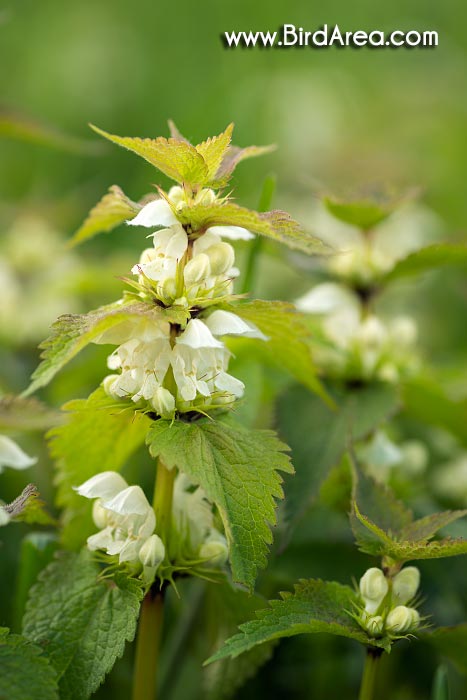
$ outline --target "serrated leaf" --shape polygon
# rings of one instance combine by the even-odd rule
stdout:
[[[87,536],[94,532],[91,517],[92,503],[79,495],[71,487],[79,485],[95,474],[106,470],[119,471],[137,448],[143,443],[151,421],[141,413],[135,413],[132,408],[117,408],[113,400],[106,395],[103,389],[99,388],[86,399],[74,400],[64,405],[63,410],[69,413],[67,422],[51,431],[48,436],[50,441],[50,451],[57,468],[55,480],[57,487],[56,503],[63,509],[62,542],[68,547],[81,546]]]
[[[433,559],[459,555],[467,553],[467,540],[448,538],[430,541],[437,531],[466,514],[467,511],[448,511],[434,514],[414,521],[412,513],[396,498],[390,488],[376,481],[364,472],[354,462],[353,467],[354,482],[352,511],[350,517],[352,529],[361,551],[376,556],[387,557],[400,563],[413,560]]]
[[[15,521],[24,522],[29,524],[52,525],[56,525],[55,519],[47,512],[45,504],[42,500],[36,486],[30,484],[25,487],[20,495],[10,504],[3,506],[3,508],[8,514],[10,519]]]
[[[273,640],[300,634],[327,633],[350,638],[367,645],[370,639],[349,614],[357,600],[356,594],[350,587],[334,582],[326,582],[319,580],[303,580],[296,584],[293,593],[281,593],[282,599],[270,601],[270,607],[256,612],[257,618],[239,626],[240,632],[226,642],[222,648],[206,662],[211,663],[229,657],[234,658],[258,645]],[[385,647],[383,640],[372,640],[372,645]]]
[[[163,320],[169,321],[171,310],[164,310],[159,307],[155,307],[143,302],[124,303],[120,301],[97,309],[86,314],[78,315],[62,315],[52,326],[52,334],[39,346],[42,350],[42,362],[32,375],[33,380],[22,396],[27,396],[49,383],[58,371],[71,360],[85,347],[105,331],[133,318],[144,316],[155,322]],[[178,314],[176,308],[173,313]]]
[[[222,307],[234,313],[247,321],[256,325],[267,337],[269,341],[261,341],[244,339],[242,343],[255,343],[257,350],[275,364],[290,373],[294,378],[313,392],[332,405],[332,401],[317,377],[309,343],[309,331],[305,321],[305,317],[291,304],[285,302],[257,300],[239,304],[226,304]]]
[[[23,634],[31,641],[43,647],[57,674],[61,700],[84,700],[94,693],[113,666],[116,660],[122,656],[126,642],[134,638],[143,593],[141,582],[118,572],[113,579],[98,579],[100,569],[84,549],[80,554],[62,553],[40,574],[38,581],[31,590],[23,623]]]
[[[74,245],[90,239],[102,232],[109,232],[127,220],[132,218],[137,214],[141,207],[138,203],[131,201],[117,185],[113,185],[109,189],[108,193],[92,208],[87,218],[73,236],[70,243]]]
[[[0,398],[0,432],[9,431],[25,431],[46,430],[60,423],[62,418],[59,412],[49,407],[42,402],[34,398],[26,398],[19,396],[12,396],[8,395]]]
[[[209,642],[205,654],[212,653],[219,648],[222,643],[236,631],[239,624],[248,619],[258,610],[267,606],[267,601],[258,595],[250,595],[243,590],[232,588],[229,584],[210,586],[207,591],[206,605],[202,612],[206,621],[206,632],[209,637]],[[239,688],[272,656],[273,648],[276,642],[272,641],[256,647],[236,659],[226,658],[219,663],[204,670],[204,692],[203,697],[207,700],[226,700],[234,695]]]
[[[187,142],[172,138],[159,137],[155,139],[132,137],[122,137],[108,133],[93,125],[90,125],[93,130],[105,138],[137,154],[153,165],[170,178],[181,184],[186,183],[192,185],[203,185],[208,179],[208,169],[203,157],[192,145]]]
[[[370,198],[351,201],[343,201],[333,197],[328,196],[323,198],[324,205],[333,216],[343,222],[365,230],[369,230],[383,221],[394,211],[395,207],[394,203],[379,201]]]
[[[217,136],[212,137],[201,143],[196,146],[196,150],[203,157],[207,170],[207,180],[211,181],[217,172],[223,160],[230,143],[234,126],[232,122],[224,132]]]
[[[297,221],[284,211],[276,210],[260,213],[240,206],[227,199],[223,199],[208,205],[197,204],[176,213],[182,224],[190,225],[195,231],[202,230],[215,226],[231,225],[243,227],[254,233],[262,235],[284,244],[293,249],[299,250],[308,254],[322,254],[329,253],[329,248],[320,240],[304,230]]]
[[[457,669],[463,674],[467,674],[467,622],[456,626],[441,627],[431,632],[426,633],[422,635],[421,639],[431,645],[442,655],[446,657],[453,662]]]
[[[467,515],[467,509],[464,510],[446,511],[429,515],[414,521],[405,527],[401,533],[401,537],[410,541],[425,540],[431,539],[439,530]]]
[[[176,466],[204,489],[209,499],[218,506],[230,548],[230,558],[234,580],[252,588],[258,568],[263,568],[266,564],[267,545],[273,541],[270,526],[276,523],[275,500],[283,497],[279,471],[293,472],[289,458],[285,453],[289,449],[272,431],[250,430],[231,423],[227,424],[203,419],[192,423],[174,422],[160,420],[152,424],[146,439],[153,457],[160,457],[169,468]]]
[[[259,146],[253,146],[243,148],[234,146],[229,147],[216,174],[215,180],[211,184],[212,187],[222,187],[226,185],[237,166],[244,160],[268,154],[276,150],[276,145]]]
[[[439,269],[446,267],[455,266],[463,267],[467,266],[467,245],[463,244],[458,244],[438,243],[420,249],[399,260],[393,268],[383,279],[384,283]]]
[[[0,698],[7,700],[58,700],[58,690],[55,672],[40,648],[19,635],[13,634],[8,634],[8,629],[0,627]]]
[[[289,534],[317,495],[322,484],[333,467],[338,464],[349,445],[370,435],[376,428],[396,411],[398,406],[398,391],[390,384],[376,383],[358,389],[345,391],[328,388],[337,408],[333,410],[323,403],[321,399],[298,386],[290,388],[278,399],[278,424],[280,434],[291,447],[297,475],[292,479],[286,479],[285,526]]]

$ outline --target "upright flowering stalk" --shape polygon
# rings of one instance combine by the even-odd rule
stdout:
[[[283,211],[258,213],[237,205],[224,190],[237,163],[270,149],[231,147],[232,124],[221,134],[193,147],[172,125],[172,139],[121,138],[96,129],[98,133],[149,161],[177,184],[134,203],[116,186],[97,204],[74,238],[75,244],[126,222],[128,234],[138,237],[140,230],[150,241],[132,267],[123,299],[82,316],[63,316],[56,322],[52,336],[44,343],[43,361],[35,374],[29,392],[43,385],[87,343],[113,346],[107,361],[109,371],[100,388],[85,401],[73,402],[68,423],[52,432],[52,451],[58,463],[58,502],[64,509],[63,545],[79,545],[86,535],[88,548],[119,582],[122,573],[140,582],[145,594],[137,646],[134,699],[155,697],[155,662],[162,618],[162,598],[165,587],[183,573],[214,580],[226,577],[228,559],[232,578],[252,589],[258,567],[264,566],[275,517],[275,499],[282,497],[280,471],[292,471],[286,447],[272,432],[248,429],[225,416],[246,393],[244,383],[230,372],[228,337],[241,337],[268,347],[271,355],[311,388],[318,388],[308,347],[301,334],[307,332],[292,304],[247,301],[234,293],[234,280],[239,276],[232,242],[263,235],[309,253],[322,246]],[[158,463],[152,504],[138,484],[127,482],[118,472],[132,452],[144,441]],[[92,505],[93,525],[84,498]]]

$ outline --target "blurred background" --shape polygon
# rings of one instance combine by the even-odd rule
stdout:
[[[168,135],[167,119],[173,119],[183,134],[196,143],[235,122],[234,144],[278,144],[277,152],[239,167],[233,179],[237,201],[253,208],[258,204],[263,176],[273,172],[278,179],[274,206],[284,208],[319,237],[329,226],[318,199],[323,192],[349,192],[369,187],[419,188],[419,201],[404,219],[408,236],[416,229],[430,239],[465,240],[467,209],[465,186],[467,178],[466,4],[456,0],[439,3],[416,0],[387,3],[301,0],[222,3],[158,3],[151,0],[82,0],[78,4],[53,0],[16,0],[0,4],[0,395],[22,392],[39,358],[38,344],[47,334],[50,323],[61,313],[83,312],[117,298],[123,285],[117,277],[126,275],[144,245],[145,230],[121,228],[78,249],[66,249],[66,241],[110,185],[118,183],[133,200],[151,191],[153,183],[170,184],[144,161],[97,138],[87,125],[89,121],[114,134],[148,136]],[[451,271],[397,289],[383,303],[418,315],[422,351],[460,401],[467,395],[465,368],[467,287],[463,273]],[[345,698],[358,682],[362,655],[349,642],[301,637],[282,644],[274,659],[237,697],[321,698],[331,686]],[[309,30],[337,23],[342,30],[436,30],[440,45],[433,49],[370,50],[345,48],[272,50],[223,48],[221,33],[234,30],[274,30],[286,22]],[[319,541],[323,513],[317,511],[283,558],[278,557],[262,590],[271,597],[301,576],[333,576],[344,582],[361,573],[346,566],[356,560],[350,537],[330,552],[327,541]],[[254,290],[255,296],[293,300],[312,286],[314,269],[307,260],[270,244],[264,246]],[[54,408],[74,397],[86,396],[105,375],[106,348],[92,348],[76,359],[41,396]],[[448,573],[440,564],[430,591],[440,624],[465,620],[465,563],[457,560]],[[390,698],[428,698],[435,659],[427,672],[426,650],[413,645],[390,661],[400,682]],[[5,586],[17,573],[18,551],[26,529],[20,526],[1,532],[0,623],[18,627],[18,617]],[[38,465],[27,473],[47,500],[53,499],[52,472],[42,433],[13,434],[27,452],[39,456]],[[166,680],[166,697],[197,698],[192,678],[200,665],[195,653],[174,684]],[[0,498],[10,501],[25,486],[25,474],[9,472],[0,476]],[[125,697],[128,668],[123,661],[99,697]],[[439,437],[439,461],[464,458],[457,441],[447,432]],[[273,413],[270,397],[284,381],[272,373],[257,422],[265,425]],[[467,506],[467,485],[462,493],[448,494],[448,503]],[[405,437],[424,437],[422,428],[409,422]],[[437,600],[440,587],[448,591],[449,605]],[[241,267],[247,251],[239,243],[238,252]],[[369,560],[361,557],[362,571]]]

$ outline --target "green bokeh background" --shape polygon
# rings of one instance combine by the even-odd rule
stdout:
[[[235,122],[234,142],[239,145],[277,143],[276,153],[241,166],[233,178],[239,202],[255,207],[265,173],[274,172],[279,180],[275,205],[287,208],[306,225],[307,203],[324,190],[350,190],[369,184],[421,187],[423,200],[441,219],[448,238],[462,238],[467,219],[467,174],[466,5],[459,0],[376,3],[372,0],[313,2],[248,1],[160,2],[152,0],[82,0],[77,4],[54,0],[4,2],[0,10],[0,94],[3,109],[68,136],[63,145],[39,143],[28,131],[25,138],[8,138],[0,118],[0,224],[0,257],[3,235],[26,214],[58,230],[61,239],[68,238],[107,187],[117,182],[134,199],[149,191],[153,182],[168,184],[144,161],[99,140],[86,126],[89,121],[115,134],[149,136],[167,135],[167,119],[171,117],[186,136],[197,142]],[[347,643],[326,639],[300,638],[282,644],[273,661],[237,697],[301,698],[354,697],[362,656]],[[220,34],[233,30],[273,30],[287,22],[308,30],[337,23],[342,30],[438,30],[439,46],[433,49],[293,49],[286,50],[224,49]],[[456,272],[437,284],[417,286],[418,309],[430,330],[424,338],[433,356],[444,368],[457,367],[467,345],[463,316],[467,291],[464,278]],[[125,274],[132,256],[142,247],[144,232],[122,229],[111,237],[103,236],[76,253],[75,265],[91,265],[91,272],[76,284],[82,310],[114,298],[121,283],[111,282],[116,274]],[[350,538],[329,553],[326,541],[309,546],[305,533],[271,577],[268,594],[302,576],[334,576],[343,581],[359,573],[345,569],[350,560],[362,568],[369,562],[353,558]],[[399,681],[387,697],[400,700],[428,698],[436,660],[415,646],[388,662]],[[261,267],[256,291],[264,297],[293,298],[310,284],[273,245]],[[89,392],[102,376],[105,353],[94,350],[74,362],[44,397],[53,404]],[[35,341],[15,343],[11,333],[0,352],[0,390],[17,392],[24,388],[38,358]],[[0,623],[15,625],[7,585],[16,574],[16,559],[22,530],[2,532]],[[450,608],[443,609],[435,583],[430,591],[447,622],[464,619],[466,599],[456,597],[455,588],[465,588],[465,562],[456,561],[450,570],[459,582],[454,587],[442,565],[434,565],[439,586],[451,586]],[[199,671],[196,654],[188,654],[165,698],[195,699]],[[47,498],[53,494],[43,439],[27,437],[20,444],[41,458],[33,478]],[[130,652],[98,695],[103,698],[126,698]],[[24,474],[4,474],[1,478],[1,497],[9,501],[24,485]],[[419,297],[431,293],[428,312]],[[17,235],[27,237],[30,230],[17,225]],[[453,677],[461,699],[463,690],[458,676]]]

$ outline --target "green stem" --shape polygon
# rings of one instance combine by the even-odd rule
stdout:
[[[359,696],[359,700],[373,700],[375,687],[376,677],[379,661],[382,654],[382,650],[374,647],[368,647],[365,662]]]
[[[151,589],[145,597],[143,602],[139,621],[134,673],[132,700],[156,700],[159,653],[163,619],[163,593]]]
[[[153,584],[143,600],[139,621],[135,660],[132,700],[156,700],[159,667],[160,647],[162,632],[164,609],[164,590]],[[156,532],[161,538],[167,549],[169,540],[172,515],[173,488],[176,472],[175,468],[169,470],[159,458],[154,492],[153,505],[156,516]]]
[[[172,516],[173,489],[176,472],[176,468],[168,469],[160,458],[157,464],[157,471],[153,505],[156,517],[156,528],[155,532],[160,536],[167,549],[168,545],[170,528]]]
[[[252,291],[254,278],[256,274],[259,258],[263,244],[263,237],[258,234],[251,244],[248,257],[246,263],[243,279],[242,293],[244,294]],[[264,181],[258,207],[258,212],[263,212],[267,211],[271,208],[271,204],[275,189],[276,183],[276,177],[270,174]]]

